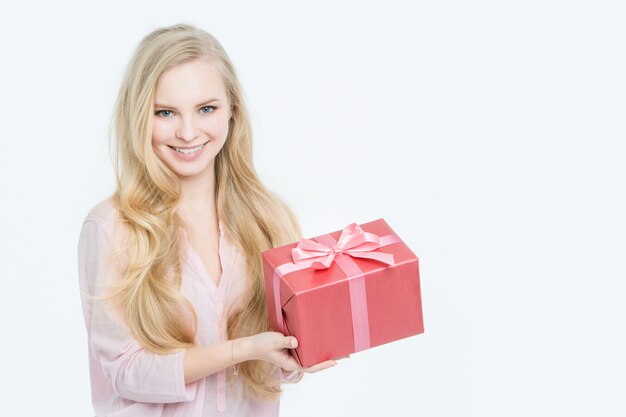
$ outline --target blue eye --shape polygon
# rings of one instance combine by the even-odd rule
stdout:
[[[162,115],[165,117],[169,117],[165,115],[163,113],[163,112],[167,112],[171,113],[171,111],[167,110],[160,110],[155,112],[155,115]]]
[[[214,106],[205,106],[201,108],[201,110],[204,109],[214,109],[211,112],[215,110],[217,108]],[[205,111],[207,112],[203,112],[205,113],[209,113],[209,111]]]

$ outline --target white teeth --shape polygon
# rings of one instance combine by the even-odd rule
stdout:
[[[197,147],[189,149],[184,149],[173,147],[176,151],[181,153],[188,154],[192,154],[198,151],[204,147],[206,145],[204,144],[202,145],[200,145]]]

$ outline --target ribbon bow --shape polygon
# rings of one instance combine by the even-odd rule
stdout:
[[[309,239],[300,238],[297,247],[292,249],[292,255],[295,264],[306,262],[312,262],[310,267],[317,270],[329,268],[336,256],[342,254],[349,255],[353,257],[365,258],[377,260],[390,265],[394,263],[393,255],[387,253],[373,252],[381,246],[380,237],[374,233],[364,232],[360,226],[355,223],[352,223],[344,228],[336,244],[332,246],[328,246]]]

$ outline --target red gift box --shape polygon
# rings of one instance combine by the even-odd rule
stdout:
[[[352,353],[424,332],[422,310],[418,258],[394,232],[383,218],[359,225],[354,223],[338,231],[267,250],[262,252],[267,304],[270,324],[273,330],[296,337],[300,345],[291,351],[301,366],[307,367],[326,360],[337,359]]]

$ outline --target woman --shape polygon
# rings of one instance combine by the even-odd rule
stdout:
[[[316,372],[335,365],[337,361],[327,361],[303,370],[286,349],[297,347],[297,340],[272,331],[268,325],[260,251],[293,242],[301,236],[298,222],[290,208],[262,185],[253,166],[250,122],[234,67],[220,43],[211,35],[188,24],[178,24],[150,32],[139,45],[124,75],[114,114],[116,191],[92,209],[83,223],[78,248],[81,295],[88,336],[93,405],[97,416],[278,416],[281,382],[299,382],[304,372]]]

